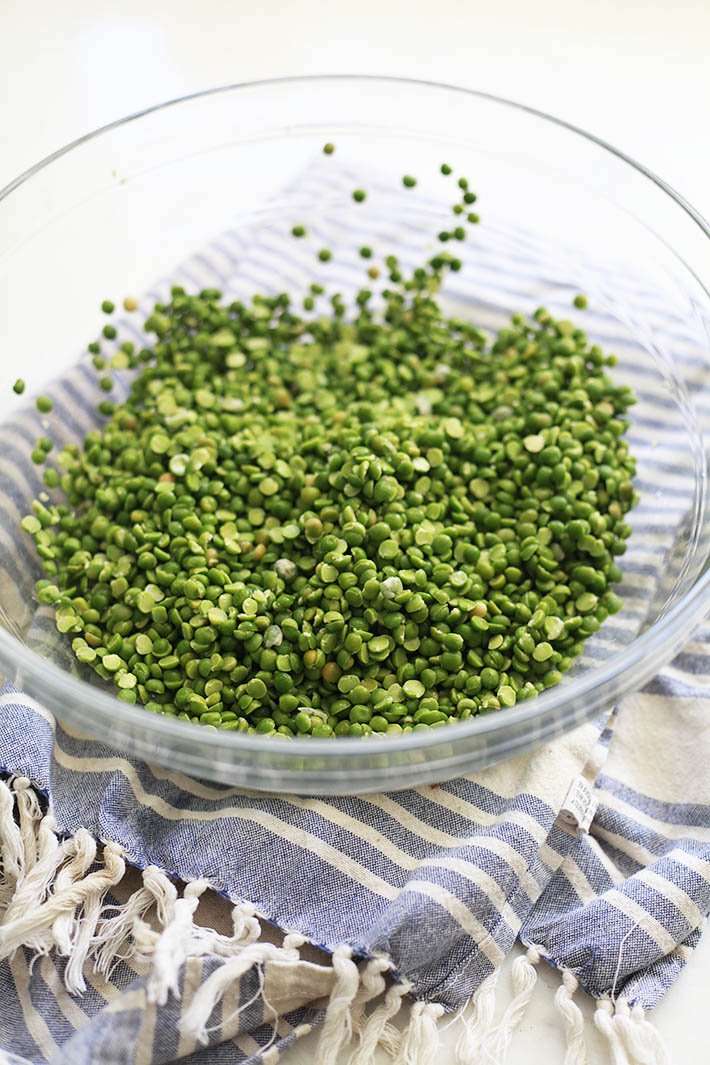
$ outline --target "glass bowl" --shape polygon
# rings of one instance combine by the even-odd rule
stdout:
[[[389,790],[452,778],[524,751],[594,717],[645,682],[681,648],[707,609],[709,543],[707,457],[703,437],[709,406],[710,338],[710,233],[699,215],[659,179],[606,144],[564,123],[514,103],[446,86],[382,78],[339,76],[287,79],[229,87],[173,101],[111,124],[62,149],[16,179],[0,197],[0,673],[42,703],[63,723],[140,759],[205,778],[261,790],[324,794]],[[30,455],[36,435],[48,431],[59,444],[79,439],[98,421],[85,351],[103,323],[98,308],[104,298],[140,297],[142,309],[174,279],[194,288],[208,278],[236,291],[300,289],[320,271],[347,296],[359,285],[363,273],[356,249],[366,241],[415,263],[431,252],[433,234],[450,221],[455,179],[439,174],[443,160],[470,179],[483,221],[465,245],[465,269],[447,282],[443,301],[486,328],[496,328],[514,311],[530,313],[541,304],[584,325],[591,339],[619,355],[616,379],[638,391],[629,437],[638,460],[639,505],[630,516],[634,531],[622,561],[624,609],[604,625],[563,681],[534,701],[454,725],[379,739],[283,740],[195,727],[120,702],[90,670],[80,666],[32,591],[40,563],[19,521],[44,486]],[[44,390],[59,400],[50,416],[39,416],[31,400]],[[283,239],[296,222],[308,224],[312,243]],[[314,253],[327,242],[336,252],[326,270]],[[572,296],[581,290],[589,296],[589,311],[573,311]],[[354,205],[350,193],[358,185],[370,189],[367,204]],[[14,396],[10,387],[18,375],[29,383],[25,397]],[[418,176],[416,190],[402,186],[403,172]],[[337,143],[335,156],[321,153],[325,140]]]

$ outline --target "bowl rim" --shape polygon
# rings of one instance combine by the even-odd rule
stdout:
[[[710,567],[666,614],[604,664],[513,708],[507,708],[503,714],[485,714],[456,724],[456,735],[430,730],[388,737],[386,747],[394,753],[430,748],[446,739],[486,739],[538,720],[612,682],[643,660],[652,661],[654,656],[693,626],[699,624],[709,607]],[[243,91],[309,83],[368,82],[441,90],[480,99],[527,114],[562,128],[608,152],[652,182],[689,216],[706,238],[710,239],[710,224],[678,191],[641,163],[598,136],[540,109],[491,93],[437,81],[375,74],[331,73],[264,78],[214,87],[176,97],[147,107],[103,125],[71,141],[30,166],[0,190],[0,202],[42,170],[85,143],[156,112],[204,98]],[[93,711],[99,718],[119,710],[126,724],[157,740],[166,737],[195,738],[194,724],[145,712],[145,708],[121,702],[114,695],[94,687],[40,656],[0,625],[0,659],[29,675],[42,671],[66,706],[76,702],[85,704],[89,693]],[[308,754],[338,759],[340,765],[383,750],[381,744],[364,746],[359,737],[315,738],[293,737],[287,746],[274,745],[273,738],[254,734],[203,728],[198,735],[206,750],[296,756]],[[590,698],[590,710],[574,717],[572,723],[580,723],[598,711],[598,703]],[[709,299],[708,286],[686,266]],[[617,694],[625,694],[634,684],[621,685]],[[664,655],[656,660],[664,664],[668,657]]]

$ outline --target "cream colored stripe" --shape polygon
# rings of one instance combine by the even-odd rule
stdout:
[[[670,953],[677,945],[675,940],[658,921],[647,912],[642,906],[615,888],[604,893],[604,900],[628,917],[654,940],[664,955]]]
[[[260,1045],[249,1035],[244,1034],[234,1037],[232,1041],[242,1052],[248,1056],[254,1056],[260,1053],[261,1049]]]
[[[221,1003],[221,1036],[223,1042],[231,1039],[238,1033],[240,1024],[240,1015],[238,1011],[240,1006],[241,988],[241,980],[236,979],[226,987]]]
[[[144,987],[130,991],[121,992],[119,997],[114,999],[106,1008],[105,1012],[109,1013],[120,1012],[125,1012],[131,1010],[144,1010],[146,1003],[146,993]]]
[[[62,980],[49,956],[45,955],[42,959],[40,966],[41,975],[52,993],[59,1008],[68,1022],[77,1031],[89,1023],[90,1019],[68,993]]]
[[[418,794],[428,801],[447,810],[468,818],[483,825],[491,825],[498,819],[498,815],[485,810],[477,805],[450,792],[445,788],[436,788],[416,789]],[[392,804],[394,808],[394,814],[390,806],[388,810],[392,816],[397,817],[408,812],[398,804]],[[387,798],[384,796],[362,796],[366,799],[377,800]]]
[[[103,975],[95,970],[92,965],[87,965],[84,974],[87,981],[102,998],[108,1003],[116,1001],[124,993],[116,985],[109,983]],[[149,968],[149,963],[145,962],[138,963],[133,959],[121,959],[123,964],[129,967],[136,975],[141,976],[145,975]]]
[[[669,677],[673,679],[678,680],[692,688],[702,688],[707,686],[710,682],[710,673],[704,672],[691,672],[688,668],[681,666],[676,666],[671,662],[663,667],[663,671],[664,677]],[[705,653],[707,656],[707,648]]]
[[[683,915],[691,927],[697,927],[703,919],[703,914],[697,906],[684,890],[670,882],[651,869],[641,869],[636,874],[636,878],[646,884],[674,905]]]
[[[519,887],[533,904],[538,900],[547,884],[541,886],[530,871],[519,881]]]
[[[701,876],[706,880],[710,881],[710,861],[705,860],[700,858],[696,855],[685,851],[679,848],[675,848],[668,854]]]
[[[668,839],[690,838],[702,842],[710,842],[710,827],[679,825],[658,819],[632,805],[618,796],[603,789],[599,789],[597,793],[603,803],[615,810],[629,817],[636,822],[652,829]]]
[[[699,655],[706,657],[708,650],[707,644],[705,641],[697,640],[691,640],[683,649],[683,653],[687,653]]]
[[[419,789],[418,793],[433,803],[447,810],[469,819],[474,822],[487,827],[505,822],[513,822],[518,824],[540,843],[545,839],[547,833],[537,820],[525,811],[506,809],[501,814],[494,814],[441,788],[434,788],[426,790]],[[386,811],[405,827],[412,825],[418,826],[423,824],[396,802],[388,799]],[[362,796],[366,800],[375,802],[384,810],[383,796]],[[412,829],[418,833],[418,828]]]
[[[455,836],[422,822],[398,803],[383,795],[366,795],[359,798],[382,810],[404,828],[438,846],[452,848],[473,844],[491,850],[509,863],[518,877],[524,876],[528,864],[513,847],[494,837],[476,835],[476,825],[472,825],[473,833],[470,837]],[[289,796],[285,801],[298,808],[313,810],[332,823],[349,830],[406,870],[415,868],[418,860],[370,826],[321,800]],[[441,789],[418,789],[420,794],[437,805],[486,826],[512,821],[518,824],[541,844],[546,834],[544,829],[534,818],[522,811],[506,811],[501,815],[496,815]],[[150,765],[151,771],[159,779],[167,780],[189,793],[203,798],[223,798],[235,795],[247,797],[261,794],[244,789],[218,789],[194,780],[180,773],[172,772]],[[190,815],[197,819],[214,819],[239,813],[238,807],[225,810],[208,811]],[[109,771],[109,759],[95,759],[96,765],[88,767],[90,771]],[[33,700],[27,699],[27,703],[41,713],[41,709]],[[62,751],[67,760],[64,764],[71,769],[71,756]],[[63,725],[64,730],[79,739],[83,738],[80,733],[73,733]],[[180,815],[190,812],[181,810]]]
[[[538,858],[552,871],[556,871],[560,866],[565,856],[556,850],[548,842],[544,842],[540,847],[538,851]]]
[[[505,893],[490,875],[478,867],[459,859],[444,857],[421,862],[421,867],[445,868],[460,875],[478,887],[488,898],[500,913],[501,917],[513,928],[519,919],[508,903]]]
[[[20,1002],[26,1027],[30,1035],[44,1056],[49,1059],[60,1049],[52,1036],[46,1023],[32,1003],[29,993],[30,977],[24,953],[20,948],[9,962],[15,988]]]
[[[94,989],[107,1003],[111,1003],[120,997],[122,993],[120,989],[107,981],[103,975],[95,971],[92,966],[88,966],[85,974],[87,981]]]
[[[235,796],[250,797],[259,797],[263,798],[263,794],[251,789],[235,787],[222,787],[214,786],[192,778],[178,771],[170,770],[153,763],[147,763],[150,770],[156,779],[166,781],[174,784],[182,790],[194,796],[203,798],[221,800]]]
[[[690,947],[685,944],[679,944],[672,953],[680,957],[683,961],[687,962],[691,958],[694,953],[694,948]]]
[[[569,881],[575,892],[583,903],[587,903],[597,897],[597,894],[592,887],[586,876],[573,858],[569,854],[564,860],[560,868]]]
[[[593,828],[595,836],[606,841],[623,853],[627,854],[641,866],[650,866],[664,858],[673,859],[698,873],[706,879],[710,880],[710,863],[696,857],[681,849],[676,847],[661,855],[654,853],[644,846],[594,824]]]
[[[211,811],[193,811],[173,806],[161,798],[146,792],[135,770],[128,761],[119,757],[105,758],[94,758],[69,756],[55,741],[54,754],[60,765],[78,772],[94,772],[98,773],[119,772],[126,778],[138,802],[154,811],[167,820],[215,821],[230,818],[256,823],[284,839],[310,851],[337,870],[344,873],[374,893],[389,899],[397,898],[398,889],[313,834],[297,828],[264,811],[228,807]]]
[[[470,837],[458,837],[421,821],[390,797],[382,795],[362,795],[359,799],[374,806],[387,814],[403,827],[419,837],[434,845],[446,848],[452,848],[471,845],[484,846],[484,842],[496,837],[479,836],[476,832],[476,825],[472,826],[473,831]],[[498,817],[465,803],[473,812],[457,811],[473,818],[480,817],[480,823],[488,827],[500,821]],[[510,856],[506,859],[519,877],[527,868],[527,863],[513,847],[508,845]],[[530,823],[536,825],[538,834],[541,827],[530,817]],[[445,802],[440,804],[446,808],[453,809]],[[507,813],[502,820],[507,819]]]
[[[604,848],[599,840],[594,836],[588,834],[587,839],[588,845],[595,855],[597,859],[607,872],[613,884],[617,886],[627,878]]]
[[[475,837],[470,843],[505,860],[521,882],[528,873],[528,864],[526,860],[518,851],[505,841],[497,836],[482,835]]]
[[[538,857],[550,872],[550,876],[545,879],[543,885],[538,882],[532,867],[525,872],[519,879],[519,888],[527,895],[531,902],[535,903],[549,883],[550,879],[563,863],[563,855],[556,851],[546,843],[539,848]]]
[[[440,885],[424,881],[409,881],[405,890],[421,894],[435,901],[453,917],[476,943],[496,968],[503,960],[506,955],[487,930],[471,912],[461,900]],[[521,922],[517,918],[512,931],[517,934]]]
[[[56,723],[55,718],[40,704],[22,692],[22,700],[21,705],[25,705],[29,707],[46,721],[54,728]],[[17,696],[13,694],[7,694],[0,697],[0,708],[17,703]]]
[[[135,1065],[151,1065],[154,1055],[154,1048],[155,1028],[158,1008],[156,1002],[147,1002],[145,1006],[136,1045],[135,1056]]]
[[[498,818],[496,823],[500,823],[501,820],[507,823],[513,823],[517,824],[525,831],[540,845],[547,837],[549,830],[543,826],[533,817],[529,814],[521,810],[512,809],[505,812],[502,818]]]
[[[181,999],[181,1018],[184,1016],[192,1001],[197,990],[202,982],[203,960],[200,956],[187,959],[183,969],[183,989]],[[185,1057],[196,1049],[196,1042],[194,1034],[188,1034],[181,1030],[178,1043],[177,1058]]]
[[[630,856],[642,866],[652,865],[660,857],[638,843],[637,843],[601,827],[598,823],[594,823],[592,829],[594,836],[611,844],[618,850]]]

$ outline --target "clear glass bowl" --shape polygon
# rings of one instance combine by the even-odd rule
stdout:
[[[0,192],[0,672],[65,723],[139,758],[206,778],[262,790],[325,794],[394,789],[454,777],[519,753],[593,717],[645,682],[680,649],[707,610],[709,541],[707,459],[703,437],[710,396],[710,240],[704,221],[658,178],[597,139],[521,105],[450,87],[382,78],[326,77],[282,80],[224,88],[162,105],[103,128],[52,155]],[[337,248],[328,276],[347,295],[362,280],[357,248],[366,234],[402,244],[414,263],[431,248],[431,235],[450,221],[454,179],[439,174],[442,160],[469,176],[483,221],[466,245],[466,268],[447,285],[445,301],[485,327],[499,327],[512,311],[530,312],[541,303],[584,324],[591,338],[619,355],[617,379],[638,390],[630,436],[639,461],[640,504],[631,517],[634,533],[622,561],[624,609],[593,638],[573,671],[539,699],[463,723],[386,739],[285,740],[199,728],[120,703],[94,674],[80,666],[32,592],[41,567],[18,521],[44,486],[29,454],[44,422],[31,401],[42,390],[65,397],[44,428],[60,443],[79,439],[98,418],[71,389],[86,387],[87,371],[75,368],[101,325],[100,300],[159,291],[171,279],[199,282],[200,254],[232,256],[227,287],[295,288],[303,283],[306,260],[277,254],[271,275],[258,257],[300,221]],[[587,292],[591,308],[583,315],[570,307],[574,292]],[[360,184],[372,190],[366,205],[354,206],[349,192]],[[10,385],[21,374],[29,384],[25,397],[13,396]],[[337,153],[329,159],[320,151],[325,140],[337,142]],[[404,172],[418,176],[414,191],[400,183]],[[317,263],[312,245],[306,262]]]

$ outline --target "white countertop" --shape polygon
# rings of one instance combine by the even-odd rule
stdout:
[[[349,5],[332,0],[199,0],[61,0],[3,0],[0,10],[0,187],[54,149],[101,124],[156,102],[212,86],[283,74],[338,72],[384,73],[450,82],[523,101],[594,132],[656,171],[706,215],[710,215],[710,139],[706,130],[710,98],[710,2],[704,0],[552,0],[359,0]],[[671,1065],[708,1060],[702,1020],[710,986],[710,939],[708,935],[653,1018],[671,1050]],[[513,1044],[509,1065],[546,1065],[564,1060],[562,1029],[552,1003],[558,977],[543,964],[533,1000]],[[311,1036],[284,1059],[292,1065],[314,1061]],[[590,1039],[592,1064],[609,1060],[593,1030]],[[507,962],[499,1010],[508,999]],[[443,1037],[450,1048],[459,1033],[451,1028]],[[591,1004],[579,995],[580,1003],[591,1018]],[[442,1065],[454,1058],[444,1052]]]

